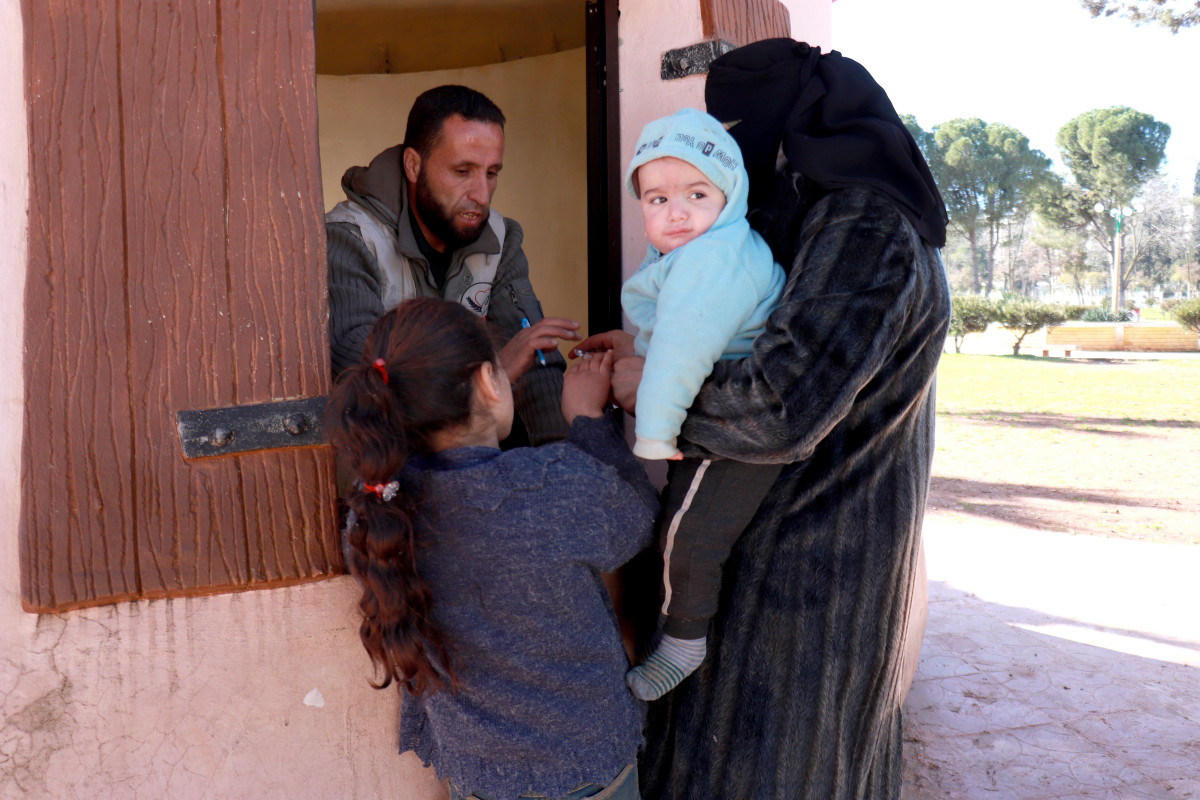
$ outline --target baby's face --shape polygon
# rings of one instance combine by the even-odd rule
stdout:
[[[685,161],[672,157],[665,157],[645,163],[636,170],[636,183],[640,192],[639,203],[642,212],[646,234],[651,244],[665,254],[705,233],[718,218],[726,202],[725,195],[695,167]]]

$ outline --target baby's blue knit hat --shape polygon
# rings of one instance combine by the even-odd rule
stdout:
[[[665,157],[675,157],[692,164],[726,195],[727,203],[748,192],[748,178],[739,147],[720,122],[709,114],[692,108],[685,108],[672,115],[650,122],[643,128],[625,176],[625,187],[632,196],[637,197],[633,180],[637,168],[650,161]]]

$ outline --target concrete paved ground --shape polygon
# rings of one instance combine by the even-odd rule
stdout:
[[[1200,798],[1200,546],[1147,543],[1031,530],[949,513],[927,516],[925,533],[930,585],[929,619],[917,675],[906,704],[904,800],[1038,800],[1042,798]]]

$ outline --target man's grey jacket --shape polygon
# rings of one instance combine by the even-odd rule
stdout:
[[[377,155],[367,167],[351,167],[341,180],[347,199],[326,213],[329,278],[332,367],[335,375],[362,358],[363,345],[372,326],[387,310],[414,296],[431,296],[459,302],[494,325],[502,341],[506,342],[521,329],[523,318],[534,324],[544,316],[531,284],[520,224],[493,211],[479,240],[454,252],[441,291],[435,284],[413,233],[401,156],[403,145],[397,145]],[[567,427],[561,415],[560,402],[565,361],[557,350],[545,351],[547,366],[536,364],[513,385],[515,409],[528,430],[531,444],[536,445],[566,437]]]

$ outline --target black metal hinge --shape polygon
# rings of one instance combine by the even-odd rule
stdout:
[[[188,458],[223,456],[253,451],[318,445],[323,443],[322,416],[326,402],[325,396],[295,400],[177,412],[177,424],[184,455]]]
[[[664,80],[671,80],[693,75],[706,73],[712,61],[735,48],[735,45],[723,40],[712,40],[668,51],[662,56],[660,76]]]

